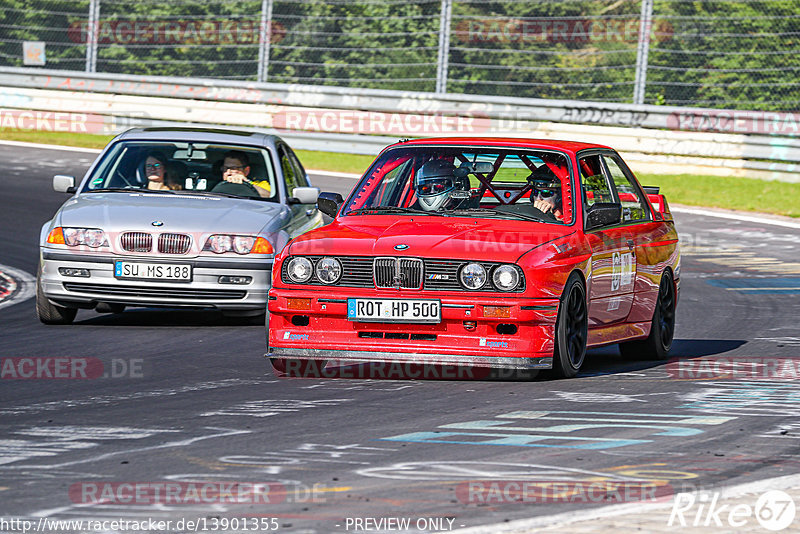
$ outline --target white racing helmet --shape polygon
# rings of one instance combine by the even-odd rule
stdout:
[[[458,182],[454,174],[455,166],[449,161],[439,159],[429,161],[422,165],[415,175],[414,182],[414,189],[417,195],[421,209],[425,211],[435,211],[441,209],[451,196],[451,192],[456,188]]]

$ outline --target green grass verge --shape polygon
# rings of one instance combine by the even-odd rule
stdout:
[[[661,175],[639,174],[636,176],[643,185],[660,186],[669,203],[699,206],[706,206],[737,210],[761,212],[800,218],[800,184],[744,178],[691,175]]]
[[[103,148],[115,136],[109,135],[102,135],[64,132],[53,132],[0,128],[0,140],[29,142],[56,145],[63,145],[86,148]]]
[[[363,174],[375,158],[375,156],[314,151],[302,150],[296,150],[295,152],[305,168],[310,169]]]
[[[670,203],[769,213],[800,218],[800,184],[796,184],[735,177],[723,177],[692,175],[664,175],[638,174],[639,181],[644,185],[659,186]],[[103,148],[113,136],[0,129],[0,139],[50,144],[97,148]],[[354,173],[362,174],[373,160],[373,156],[347,154],[316,151],[298,150],[297,154],[307,169]]]

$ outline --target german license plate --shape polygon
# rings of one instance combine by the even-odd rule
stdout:
[[[399,323],[441,323],[441,302],[436,300],[386,299],[372,299],[350,298],[348,302],[348,319],[353,321]]]
[[[145,263],[117,261],[116,260],[114,274],[115,278],[132,279],[165,280],[166,281],[190,281],[192,278],[192,269],[191,265],[183,264],[167,264]]]

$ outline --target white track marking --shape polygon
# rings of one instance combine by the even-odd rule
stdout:
[[[102,150],[97,149],[78,147],[55,145],[36,143],[14,141],[0,140],[0,145],[40,149],[57,150],[78,152],[98,154]]]
[[[778,226],[795,229],[800,229],[800,222],[794,222],[786,220],[777,219],[773,219],[771,215],[762,216],[757,214],[753,215],[744,215],[736,212],[710,211],[707,209],[670,206],[671,212],[728,219],[761,224]]]
[[[307,173],[311,175],[320,175],[340,178],[361,179],[362,174],[339,172],[320,170],[307,170]]]
[[[34,276],[24,271],[0,264],[0,273],[4,273],[14,279],[17,285],[17,291],[7,299],[0,301],[0,309],[9,306],[20,303],[31,298],[35,295],[35,285],[36,281]]]
[[[170,388],[142,391],[137,391],[132,393],[115,395],[106,395],[76,399],[69,399],[18,406],[12,406],[5,408],[0,408],[0,415],[13,415],[32,414],[50,411],[65,410],[82,406],[96,406],[115,404],[120,402],[148,398],[169,397],[184,394],[222,388],[269,384],[277,382],[277,380],[247,379],[225,379],[216,381],[189,384],[176,388]]]
[[[567,512],[553,515],[468,528],[455,531],[464,534],[526,533],[547,527],[559,527],[581,522],[621,516],[628,514],[641,514],[672,507],[673,503],[671,499],[664,502],[652,503],[635,503],[605,506],[589,510]],[[719,488],[720,499],[734,498],[745,495],[778,489],[782,490],[800,486],[800,474],[796,474]],[[602,525],[597,525],[598,531],[602,531]]]

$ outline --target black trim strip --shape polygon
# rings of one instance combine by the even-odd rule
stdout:
[[[521,310],[557,310],[558,306],[539,305],[541,306],[532,305],[534,306],[521,306]]]
[[[255,270],[262,269],[267,270],[271,270],[273,265],[272,260],[265,264],[233,262],[229,261],[222,262],[191,259],[169,258],[156,257],[148,258],[139,257],[133,258],[100,256],[96,257],[81,254],[59,253],[43,251],[42,258],[46,260],[63,261],[69,261],[87,263],[113,264],[114,261],[124,261],[146,263],[181,264],[190,264],[193,268]]]
[[[316,300],[319,302],[324,303],[347,303],[347,299],[343,299],[325,298],[321,298]]]

